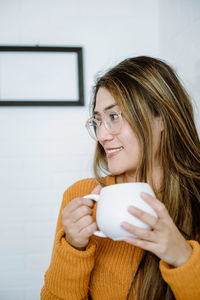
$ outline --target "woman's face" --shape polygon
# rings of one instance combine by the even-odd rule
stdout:
[[[106,154],[108,165],[109,171],[114,175],[124,174],[127,178],[134,179],[136,170],[138,166],[139,161],[140,149],[137,137],[128,122],[124,119],[122,119],[122,126],[118,134],[113,134],[108,131],[103,124],[102,124],[98,130],[98,140],[104,149]],[[98,115],[98,119],[101,119],[102,114],[106,111],[106,109],[112,105],[116,104],[115,100],[108,90],[102,87],[98,91],[96,97],[96,103],[94,111]],[[156,117],[153,126],[154,153],[156,159],[160,146],[160,141],[161,129],[159,125],[162,123],[157,121]],[[119,106],[116,106],[111,109],[114,110]]]

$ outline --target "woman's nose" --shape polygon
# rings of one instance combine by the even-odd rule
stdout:
[[[103,122],[99,128],[98,127],[97,137],[99,142],[102,142],[106,140],[112,140],[113,138],[113,134],[109,132],[109,131],[106,127],[104,123]]]

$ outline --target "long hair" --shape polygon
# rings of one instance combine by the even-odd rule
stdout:
[[[94,94],[92,106],[92,110],[94,110],[97,93],[100,87],[107,88],[121,109],[123,117],[127,120],[137,136],[141,151],[136,180],[145,182],[148,180],[152,186],[156,195],[165,205],[172,219],[180,231],[186,239],[196,239],[200,242],[200,143],[197,131],[195,125],[192,105],[186,92],[174,71],[169,65],[159,59],[143,56],[126,59],[97,79],[94,89]],[[159,270],[159,258],[149,252],[144,252],[145,258],[140,263],[127,296],[128,299],[132,292],[136,291],[136,299],[143,300],[168,300],[175,299],[170,288],[163,280]],[[161,135],[160,156],[160,160],[164,173],[160,188],[162,190],[161,197],[155,186],[152,175],[153,161],[153,147],[151,119],[157,116],[161,117],[164,129]],[[102,172],[108,174],[109,172],[105,153],[101,145],[97,142],[93,165],[95,177],[100,184],[105,185],[104,181],[102,177]]]

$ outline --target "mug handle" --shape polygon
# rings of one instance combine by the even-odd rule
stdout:
[[[99,194],[90,194],[85,196],[82,198],[86,198],[91,199],[97,202],[98,202],[99,198]],[[98,230],[93,233],[93,234],[100,237],[106,238],[107,237],[102,231],[98,231]]]

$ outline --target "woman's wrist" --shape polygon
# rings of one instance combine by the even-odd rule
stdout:
[[[176,263],[172,265],[172,267],[177,268],[181,266],[186,263],[189,259],[191,257],[192,253],[193,250],[191,246],[187,243],[185,248],[181,255],[180,254],[176,262],[174,262]]]
[[[64,237],[68,244],[75,249],[81,251],[85,251],[86,249],[86,247],[77,247],[71,244],[66,237],[66,233],[64,236]]]

